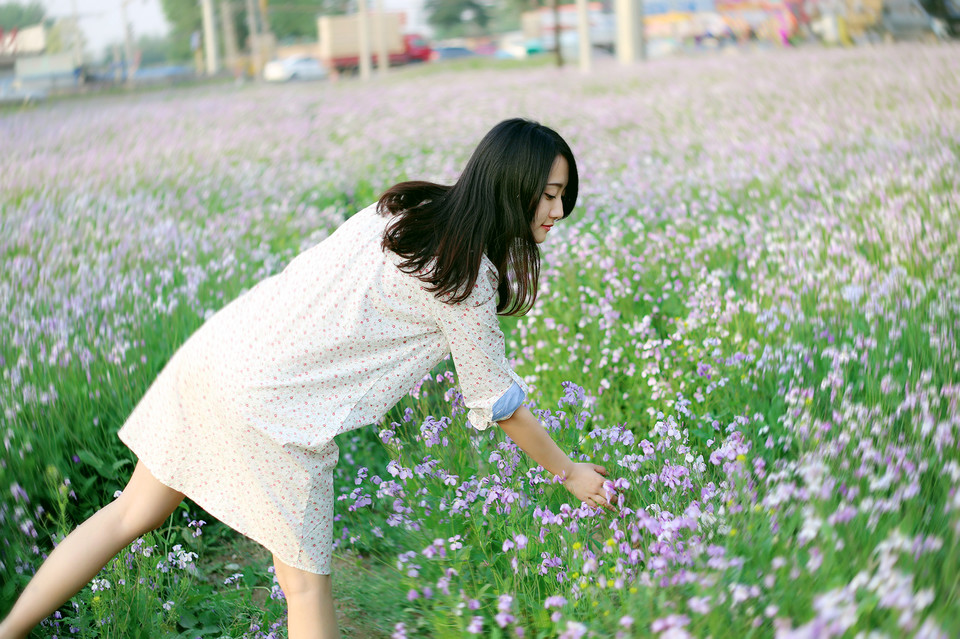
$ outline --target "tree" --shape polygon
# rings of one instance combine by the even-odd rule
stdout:
[[[430,14],[428,21],[444,36],[478,35],[486,31],[490,18],[487,6],[476,0],[427,0],[426,9]]]
[[[73,52],[75,48],[81,55],[86,46],[86,40],[82,31],[79,27],[78,22],[69,18],[65,18],[54,21],[48,25],[46,40],[46,52],[51,53]]]
[[[522,29],[521,16],[523,12],[530,11],[534,11],[545,5],[545,0],[502,0],[494,5],[491,15],[491,30],[495,32],[516,31]]]
[[[266,0],[268,23],[278,41],[307,38],[313,40],[317,39],[317,14],[343,14],[352,0]],[[190,43],[192,33],[203,30],[201,4],[196,0],[161,0],[164,13],[170,25],[170,59],[187,60],[192,58]],[[241,45],[246,42],[248,31],[245,0],[231,0],[234,20],[234,30]],[[215,16],[215,28],[218,34],[222,33],[221,13],[222,9],[221,0],[212,0]],[[255,0],[254,4],[260,5],[259,0]]]
[[[351,0],[268,0],[267,7],[267,12],[270,29],[276,36],[278,41],[297,39],[306,39],[315,40],[317,36],[317,15],[335,15],[345,13]]]
[[[191,36],[196,31],[202,31],[202,17],[200,5],[196,0],[161,0],[162,7],[170,27],[169,39],[170,45],[169,53],[172,59],[180,61],[192,59]]]
[[[0,4],[0,28],[6,31],[32,26],[41,23],[45,17],[45,10],[41,4],[36,0],[26,4],[22,4],[18,2],[9,2]]]
[[[170,53],[170,41],[168,37],[162,36],[143,35],[137,39],[134,49],[140,53],[140,67],[165,64],[173,60]],[[122,62],[124,44],[122,40],[111,43],[104,48],[101,61],[103,65]]]
[[[165,36],[150,36],[146,35],[139,38],[136,47],[141,53],[140,67],[142,67],[169,62],[171,58],[170,51],[170,40]]]

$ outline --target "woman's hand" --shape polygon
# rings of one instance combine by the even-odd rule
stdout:
[[[574,463],[563,482],[564,486],[576,497],[589,506],[593,508],[603,507],[613,511],[613,505],[617,500],[616,492],[612,490],[609,482],[605,478],[607,472],[605,468],[599,465],[591,463]]]
[[[604,467],[591,463],[574,463],[556,444],[541,424],[526,406],[522,406],[510,417],[497,423],[515,443],[547,471],[563,479],[563,483],[570,492],[584,503],[593,508],[604,507],[614,511],[612,504],[617,503],[617,495],[610,481],[605,479],[607,472]]]

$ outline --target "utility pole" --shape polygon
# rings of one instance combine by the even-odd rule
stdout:
[[[231,73],[237,74],[237,66],[238,48],[233,15],[233,8],[230,0],[221,0],[221,18],[223,33],[224,44],[225,62]]]
[[[646,59],[646,48],[645,44],[643,0],[616,0],[615,7],[617,36],[616,41],[617,57],[621,64],[627,65]]]
[[[259,0],[258,4],[259,4],[260,17],[262,22],[263,28],[263,33],[270,33],[270,26],[268,12],[268,0]]]
[[[260,78],[261,66],[259,40],[259,35],[257,29],[257,23],[254,5],[254,0],[246,0],[248,31],[248,42],[250,46],[251,54],[251,66],[255,80]]]
[[[589,15],[588,11],[587,0],[576,0],[578,20],[578,39],[579,49],[578,54],[580,71],[585,74],[590,72],[592,67]]]
[[[131,29],[126,10],[126,6],[132,0],[120,0],[121,15],[123,24],[124,38],[125,76],[125,82],[131,87],[133,83],[133,46]]]
[[[369,14],[366,0],[357,0],[358,7],[357,22],[358,26],[359,46],[359,67],[361,80],[369,80],[371,76],[371,52],[370,41]]]
[[[213,0],[201,0],[202,9],[203,31],[203,41],[205,54],[206,68],[206,72],[208,76],[215,75],[219,70],[218,50],[217,46],[214,14],[213,7]]]
[[[389,58],[386,43],[386,32],[384,8],[384,0],[376,0],[376,6],[377,10],[376,15],[377,61],[378,60],[377,68],[380,75],[386,74],[389,67]]]
[[[72,0],[72,7],[74,26],[72,35],[73,45],[74,63],[76,67],[82,66],[82,52],[80,46],[80,32],[79,15],[77,5],[77,0]]]

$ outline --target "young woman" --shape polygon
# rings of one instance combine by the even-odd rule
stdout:
[[[497,315],[525,313],[536,297],[539,272],[539,248],[556,222],[570,214],[577,199],[578,172],[570,147],[555,131],[529,120],[513,119],[499,123],[483,138],[454,186],[409,181],[392,187],[374,204],[353,216],[327,239],[298,256],[278,275],[268,278],[215,314],[175,353],[118,433],[139,459],[122,495],[85,521],[53,550],[0,626],[0,639],[21,638],[82,588],[127,544],[163,523],[186,495],[233,529],[264,545],[273,554],[276,574],[287,600],[290,639],[339,637],[331,591],[330,567],[334,494],[332,472],[338,457],[335,435],[377,421],[430,370],[451,352],[472,425],[481,430],[497,423],[528,455],[550,472],[563,477],[571,494],[591,506],[610,506],[601,466],[570,461],[523,403],[525,386],[507,363]]]

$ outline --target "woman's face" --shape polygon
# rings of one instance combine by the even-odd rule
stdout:
[[[564,193],[567,185],[569,171],[568,162],[562,155],[558,155],[555,160],[550,171],[545,189],[541,195],[531,227],[536,243],[542,243],[555,222],[563,217],[564,213],[561,197]]]

